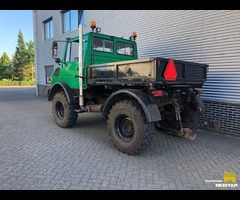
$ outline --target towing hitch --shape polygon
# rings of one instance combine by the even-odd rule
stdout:
[[[155,126],[157,130],[162,131],[167,134],[179,137],[183,137],[192,141],[196,139],[197,135],[198,134],[194,134],[192,130],[189,128],[184,128],[182,122],[180,107],[176,99],[174,98],[173,97],[172,101],[175,111],[176,122],[177,120],[180,126],[180,131],[179,128],[177,128],[175,129],[167,124],[163,125],[158,122],[155,123]]]
[[[169,135],[180,137],[183,137],[192,141],[196,139],[197,135],[198,134],[193,134],[193,131],[189,128],[183,128],[180,130],[174,129],[170,127],[162,126],[161,126],[159,122],[155,122],[155,128],[160,131]]]
[[[183,137],[192,141],[196,139],[197,134],[193,134],[192,130],[189,128],[182,128],[178,134],[178,136]]]
[[[172,101],[175,109],[176,116],[176,120],[179,121],[180,127],[180,131],[179,131],[177,136],[183,137],[192,141],[196,139],[197,134],[193,134],[192,130],[189,128],[183,128],[182,120],[181,118],[181,114],[180,107],[176,99],[174,97]]]

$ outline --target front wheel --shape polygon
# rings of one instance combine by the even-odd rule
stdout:
[[[60,93],[56,93],[53,99],[52,104],[52,111],[54,119],[56,123],[59,127],[66,128],[74,126],[76,123],[78,115],[74,110],[75,109],[75,105],[72,105],[68,103],[67,98],[64,92],[58,92]]]
[[[143,112],[141,107],[135,102],[131,100],[125,100],[119,102],[113,106],[108,116],[108,131],[112,141],[115,146],[121,151],[128,154],[134,154],[142,152],[151,142],[153,138],[154,132],[154,128],[153,123],[146,122],[145,116]]]

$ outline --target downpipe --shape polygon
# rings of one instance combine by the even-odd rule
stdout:
[[[195,100],[197,104],[198,110],[200,113],[203,119],[203,122],[201,126],[206,128],[210,128],[217,129],[217,131],[220,127],[221,126],[217,124],[214,120],[210,119],[206,119],[205,114],[204,116],[205,108],[204,104],[202,100],[198,94],[195,95]]]

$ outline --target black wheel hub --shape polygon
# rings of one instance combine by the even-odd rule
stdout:
[[[60,117],[58,118],[62,120],[64,118],[65,112],[63,104],[59,101],[56,103],[56,110],[57,116]]]
[[[134,132],[134,126],[132,120],[128,116],[124,115],[120,115],[116,118],[115,125],[116,131],[119,137],[125,141],[128,142],[133,138]]]

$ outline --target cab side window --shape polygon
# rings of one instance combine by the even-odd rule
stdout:
[[[132,56],[133,56],[134,49],[132,44],[127,43],[123,42],[120,42],[118,40],[116,44],[117,54]]]
[[[98,37],[94,37],[93,40],[93,50],[98,51],[104,52],[113,53],[113,41],[111,40]]]

